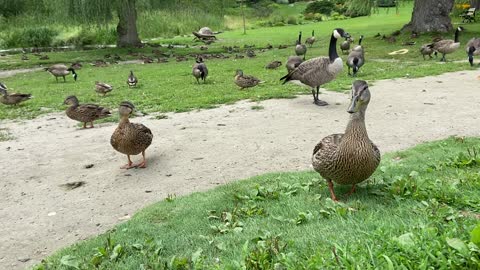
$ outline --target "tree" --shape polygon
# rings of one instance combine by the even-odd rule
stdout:
[[[117,9],[119,20],[117,27],[117,47],[122,47],[137,46],[141,44],[138,34],[136,23],[137,17],[137,13],[135,4],[135,0],[121,0],[121,2]]]
[[[480,0],[470,0],[470,6],[473,8],[480,9]]]
[[[403,27],[403,30],[409,30],[414,31],[418,33],[429,32],[447,32],[453,29],[449,15],[454,5],[454,0],[415,0],[414,7],[411,20],[408,24]]]

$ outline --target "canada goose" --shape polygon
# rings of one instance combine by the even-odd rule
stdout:
[[[316,57],[302,63],[296,68],[280,79],[283,80],[283,84],[289,81],[298,81],[302,84],[311,87],[315,105],[322,106],[328,105],[328,103],[318,99],[320,86],[335,79],[338,74],[343,70],[343,61],[338,55],[336,45],[337,47],[337,39],[344,38],[350,35],[340,28],[335,28],[332,33],[329,46],[329,57]]]
[[[292,72],[295,68],[296,68],[304,61],[301,57],[297,56],[290,56],[287,61],[286,66],[288,73]]]
[[[327,182],[332,200],[337,201],[333,188],[333,182],[345,185],[353,185],[349,194],[355,192],[355,185],[365,180],[370,177],[379,165],[381,158],[380,152],[377,146],[369,139],[365,123],[365,113],[370,100],[371,95],[366,82],[357,80],[353,83],[352,88],[351,103],[347,111],[351,116],[344,134],[333,134],[324,138],[315,146],[312,157],[312,163],[313,167]]]
[[[192,69],[192,74],[196,79],[198,84],[199,82],[200,84],[199,79],[201,79],[205,83],[206,78],[208,75],[208,69],[204,62],[202,57],[197,57],[196,62],[193,66]]]
[[[90,121],[90,128],[93,128],[93,121],[110,116],[109,110],[100,106],[93,104],[80,104],[76,96],[68,96],[63,103],[66,105],[70,105],[70,107],[66,109],[66,114],[70,119],[78,121],[83,123],[83,128],[86,128],[86,124]]]
[[[348,74],[349,76],[350,74],[350,68],[354,69],[353,70],[353,76],[355,77],[358,71],[363,65],[365,61],[364,56],[364,51],[362,45],[361,47],[361,43],[364,37],[361,34],[358,45],[355,46],[349,54],[347,58]]]
[[[130,71],[130,75],[128,76],[127,83],[129,87],[136,87],[136,86],[138,82],[138,81],[137,77],[134,76],[133,71]]]
[[[353,41],[353,39],[349,37],[345,38],[345,42],[344,40],[340,45],[340,47],[342,51],[342,53],[347,54],[350,49],[350,45]]]
[[[69,69],[66,65],[60,64],[56,64],[46,68],[44,68],[44,70],[49,72],[55,77],[57,82],[58,82],[58,77],[63,77],[65,83],[65,80],[66,82],[65,76],[69,75],[70,73],[71,72],[74,79],[76,81],[78,76],[74,68],[70,67]]]
[[[282,65],[282,62],[277,60],[271,62],[264,67],[267,69],[276,69]]]
[[[302,33],[300,30],[299,35],[299,37],[296,43],[295,50],[296,55],[299,56],[303,56],[303,60],[305,60],[305,56],[306,54],[307,48],[305,44],[301,44],[301,39]]]
[[[247,88],[253,87],[262,82],[257,78],[253,76],[249,75],[244,75],[242,69],[241,71],[240,69],[236,71],[235,79],[234,81],[236,85],[240,87],[240,90],[244,90],[242,89]]]
[[[435,42],[434,43],[434,49],[439,52],[442,53],[442,57],[440,61],[442,61],[446,62],[445,54],[449,54],[454,52],[460,47],[459,34],[460,32],[464,30],[464,28],[460,26],[459,28],[458,26],[455,32],[454,40],[442,40]]]
[[[153,139],[153,135],[150,129],[142,124],[136,123],[132,123],[129,121],[129,117],[135,109],[134,105],[131,102],[125,101],[120,104],[119,111],[120,121],[117,127],[111,137],[110,143],[115,150],[123,154],[127,155],[128,163],[121,167],[122,169],[139,168],[146,168],[146,162],[145,151],[151,144]],[[133,165],[130,156],[140,154],[141,152],[143,159],[139,164]]]
[[[98,93],[103,94],[104,97],[107,93],[112,91],[113,89],[113,87],[111,85],[97,81],[95,83],[95,91]]]
[[[432,43],[428,44],[426,44],[422,45],[420,49],[420,53],[422,54],[424,60],[425,60],[425,56],[428,55],[430,59],[432,58],[431,54],[435,52],[434,48],[434,44]]]
[[[316,40],[314,33],[314,30],[312,30],[312,36],[306,39],[306,44],[307,44],[311,45],[309,46],[312,47]]]
[[[476,55],[480,55],[480,38],[476,38],[474,37],[468,41],[466,48],[467,53],[469,62],[472,67],[473,65],[473,56]]]
[[[20,103],[27,100],[32,98],[32,95],[30,94],[12,93],[8,93],[6,85],[1,82],[0,83],[0,102],[6,105],[13,105],[15,106]]]

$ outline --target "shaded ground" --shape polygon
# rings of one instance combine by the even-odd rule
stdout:
[[[115,124],[103,124],[94,129],[79,130],[75,123],[61,114],[50,114],[34,120],[2,124],[16,139],[0,143],[0,169],[1,173],[0,210],[0,269],[20,269],[32,264],[57,249],[94,234],[103,232],[147,204],[163,199],[169,194],[181,195],[208,189],[227,182],[271,171],[296,171],[310,169],[310,154],[315,144],[326,135],[343,131],[348,117],[346,110],[349,96],[345,94],[328,92],[321,96],[333,105],[321,108],[313,105],[309,95],[290,100],[269,100],[260,103],[262,110],[251,110],[256,103],[242,102],[216,109],[168,115],[168,119],[154,120],[149,116],[135,119],[151,128],[154,134],[154,141],[148,152],[149,169],[125,171],[118,169],[127,159],[113,150],[109,144],[110,135],[115,128]],[[384,152],[402,149],[424,141],[442,138],[452,135],[479,136],[478,111],[480,101],[478,97],[480,71],[465,71],[432,77],[378,81],[371,87],[372,99],[367,115],[367,126],[371,138]],[[75,181],[85,181],[85,185],[68,191],[63,185]],[[84,167],[93,164],[89,170]]]

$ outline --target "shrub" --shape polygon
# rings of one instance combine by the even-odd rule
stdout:
[[[304,12],[304,14],[311,13],[318,13],[326,15],[330,15],[333,10],[334,10],[335,4],[332,2],[325,0],[321,0],[323,1],[318,1],[308,4]]]
[[[346,16],[352,17],[367,16],[371,14],[372,2],[373,1],[367,0],[358,0],[354,1],[350,1],[348,7],[347,11],[345,13]]]
[[[3,34],[3,42],[2,46],[7,47],[32,47],[36,46],[41,47],[46,47],[51,45],[53,40],[58,33],[56,30],[50,28],[44,27],[37,27],[39,28],[34,28],[16,29],[12,31]]]
[[[297,25],[298,23],[297,18],[294,16],[288,16],[287,21],[286,19],[287,24]]]
[[[377,6],[380,7],[392,7],[396,6],[395,0],[377,0]]]

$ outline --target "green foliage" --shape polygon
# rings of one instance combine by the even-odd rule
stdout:
[[[320,1],[316,1],[309,4],[306,8],[304,12],[304,14],[313,14],[318,13],[326,15],[330,15],[333,10],[334,10],[335,5],[333,2],[326,0],[322,0]]]
[[[3,46],[8,47],[35,47],[33,46],[43,47],[52,45],[54,38],[58,35],[58,31],[50,28],[44,27],[30,27],[28,28],[20,29],[16,29],[16,31],[7,32],[3,34]]]
[[[380,7],[392,7],[396,6],[396,1],[394,0],[377,0],[377,6]]]
[[[345,13],[346,16],[353,17],[368,16],[371,14],[371,10],[373,6],[373,1],[371,0],[350,0],[347,5],[348,7],[346,12]]]
[[[461,142],[451,138],[446,140],[423,144],[409,150],[383,155],[381,166],[368,182],[358,187],[357,192],[339,203],[330,200],[327,185],[315,172],[277,173],[264,175],[222,186],[210,191],[177,198],[171,202],[159,202],[140,211],[130,220],[114,228],[110,232],[66,248],[47,258],[35,269],[53,269],[69,267],[73,269],[135,269],[142,265],[144,269],[426,269],[477,269],[480,262],[478,211],[480,211],[479,174],[479,164],[461,168],[444,166],[480,143],[480,138],[468,138]],[[424,186],[434,187],[434,191],[426,192],[422,198],[391,190],[397,179],[408,179],[422,180]],[[451,192],[455,197],[469,199],[470,204],[455,202],[438,201],[438,193]],[[451,179],[464,179],[461,183],[445,186]],[[428,171],[432,164],[439,164],[440,171]],[[350,188],[336,186],[337,193],[345,192]]]

